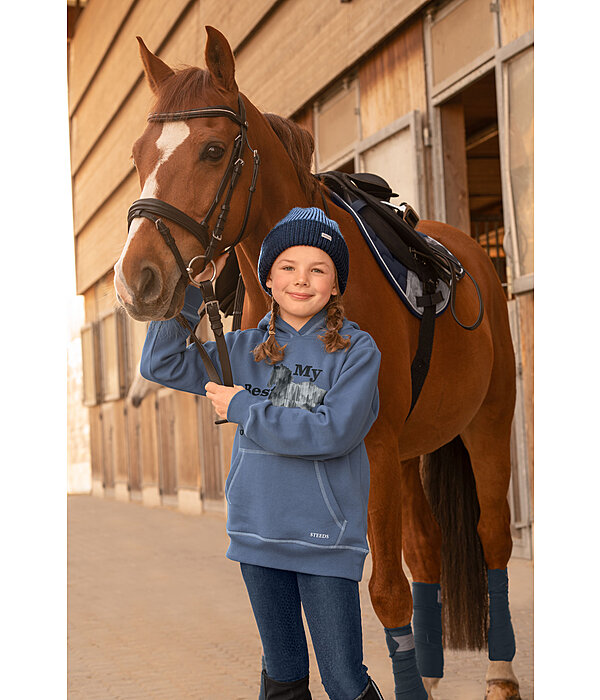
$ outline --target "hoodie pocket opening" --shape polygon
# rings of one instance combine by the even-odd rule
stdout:
[[[314,461],[315,473],[324,502],[336,524],[342,532],[344,530],[347,522],[336,499],[328,479],[326,471],[323,465],[319,461]]]
[[[229,495],[234,482],[240,471],[240,464],[242,460],[243,453],[239,451],[230,467],[228,479],[229,483],[226,483],[225,494],[226,501],[230,504]]]

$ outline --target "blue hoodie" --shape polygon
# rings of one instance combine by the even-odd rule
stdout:
[[[379,411],[378,377],[381,354],[371,336],[345,318],[340,334],[351,338],[351,347],[328,354],[318,335],[325,331],[326,311],[321,310],[298,331],[277,316],[275,337],[281,346],[287,345],[283,361],[275,365],[255,361],[251,350],[268,338],[269,311],[256,328],[227,333],[225,337],[231,360],[234,383],[246,388],[233,396],[226,415],[229,421],[238,424],[225,491],[228,506],[227,531],[231,541],[226,556],[235,561],[312,574],[341,577],[360,581],[368,548],[366,537],[370,473],[364,440]],[[186,334],[176,320],[150,323],[141,359],[141,373],[145,378],[172,388],[202,395],[209,380],[195,345],[185,348]],[[198,321],[197,308],[202,298],[194,287],[188,287],[183,313],[192,325]],[[206,342],[204,346],[219,371],[220,366],[215,342]]]

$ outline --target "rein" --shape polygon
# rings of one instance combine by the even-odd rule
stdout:
[[[223,249],[221,254],[231,250],[242,240],[247,226],[253,195],[255,191],[260,162],[258,151],[252,148],[247,137],[248,125],[243,99],[238,95],[239,112],[221,106],[162,113],[150,113],[147,121],[160,123],[200,118],[225,117],[237,124],[240,130],[235,140],[229,161],[214,198],[202,221],[198,222],[176,207],[162,200],[154,198],[137,199],[129,208],[127,219],[129,228],[134,219],[144,217],[152,221],[174,257],[183,277],[187,275],[191,284],[201,289],[204,301],[203,313],[207,311],[216,341],[223,374],[223,385],[233,386],[232,373],[217,301],[213,285],[214,277],[209,281],[197,282],[192,278],[194,261],[204,259],[203,271],[213,260],[217,246],[221,240],[229,211],[231,199],[245,162],[242,157],[246,145],[251,152],[253,159],[253,172],[242,226],[234,242]],[[203,247],[204,253],[195,256],[186,264],[164,219],[177,224],[193,235]],[[187,320],[180,314],[175,318],[187,330],[200,353],[211,381],[221,384],[220,376]],[[213,230],[209,233],[209,221],[220,204],[220,208]],[[216,424],[228,422],[219,419]]]

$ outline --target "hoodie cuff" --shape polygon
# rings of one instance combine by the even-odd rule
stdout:
[[[255,396],[245,389],[234,395],[229,404],[227,412],[227,421],[239,424],[244,427],[248,419],[251,406],[258,402],[265,401],[265,397]]]
[[[190,284],[186,288],[183,307],[181,312],[184,317],[194,326],[199,322],[198,310],[203,302],[203,296],[201,290]]]

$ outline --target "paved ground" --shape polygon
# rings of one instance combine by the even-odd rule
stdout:
[[[119,700],[148,699],[183,700],[255,700],[258,696],[261,647],[238,565],[224,558],[228,543],[222,514],[190,516],[165,508],[153,509],[137,504],[79,495],[68,498],[68,674],[69,700]],[[533,563],[515,559],[509,566],[512,614],[517,637],[517,654],[514,666],[521,683],[522,700],[533,699]],[[487,659],[483,653],[447,653],[446,674],[436,694],[436,700],[482,700]],[[367,588],[371,562],[368,556],[361,588],[363,615],[365,663],[387,700],[393,700],[393,680],[383,630],[371,607]],[[311,690],[314,700],[326,700],[311,647]]]

